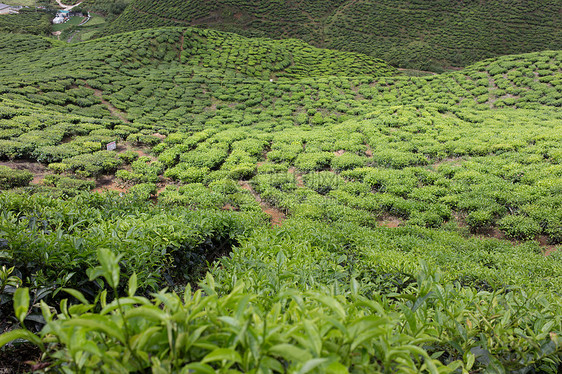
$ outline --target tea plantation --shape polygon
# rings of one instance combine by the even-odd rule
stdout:
[[[8,366],[36,372],[277,373],[456,373],[559,372],[562,362],[562,251],[562,66],[562,51],[551,50],[486,59],[458,71],[417,77],[402,74],[385,62],[365,54],[317,48],[297,39],[247,38],[238,34],[182,26],[139,30],[70,45],[38,36],[0,34],[0,330],[0,362],[7,363],[23,351],[32,363]],[[324,37],[334,39],[344,13],[367,2],[289,2],[285,10],[324,24]],[[205,1],[185,21],[228,16],[216,3]],[[252,16],[263,20],[276,9],[270,1],[256,7]],[[315,35],[286,25],[286,36]],[[149,2],[136,1],[138,20],[142,20]],[[492,48],[465,61],[505,52]],[[223,1],[233,10],[250,11],[239,2]],[[174,8],[159,9],[161,17],[177,17]],[[481,9],[484,5],[466,1],[466,6]],[[419,10],[431,2],[416,2]],[[345,49],[357,50],[350,42]]]
[[[461,1],[427,0],[295,0],[281,1],[261,0],[257,1],[233,0],[169,0],[163,1],[133,0],[123,13],[104,33],[108,34],[160,26],[178,26],[195,25],[234,32],[247,36],[263,36],[275,38],[297,38],[320,47],[365,53],[385,60],[399,67],[438,71],[447,66],[464,66],[486,58],[502,55],[551,49],[559,49],[562,44],[562,4],[556,0],[525,1],[519,0]]]

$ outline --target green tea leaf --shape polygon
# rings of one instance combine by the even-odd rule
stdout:
[[[21,329],[17,329],[5,333],[0,336],[0,347],[2,347],[8,343],[15,340],[19,339],[23,339],[31,342],[37,345],[41,345],[41,341],[39,337],[27,330]]]
[[[67,293],[71,295],[81,302],[82,303],[86,305],[89,305],[89,303],[82,293],[80,291],[72,289],[64,288],[62,290]]]
[[[242,361],[241,357],[239,353],[233,349],[229,348],[218,348],[213,351],[205,356],[201,362],[202,363],[206,363],[216,361],[228,361],[240,363]]]
[[[310,360],[306,362],[298,372],[299,374],[303,374],[307,373],[311,371],[317,367],[329,361],[329,359],[325,358],[316,358]]]
[[[29,309],[30,298],[29,293],[29,288],[19,288],[15,291],[13,300],[14,302],[14,307],[15,315],[22,325],[22,327],[26,316]]]
[[[135,295],[137,288],[137,277],[136,273],[133,273],[131,277],[129,278],[128,293],[129,296],[132,297]]]
[[[308,360],[312,357],[310,353],[306,350],[300,348],[294,345],[288,344],[279,344],[274,346],[269,349],[269,353],[273,355],[282,357],[287,360],[293,362],[299,362],[303,360]]]

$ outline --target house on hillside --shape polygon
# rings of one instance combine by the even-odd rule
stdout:
[[[0,14],[11,14],[15,12],[15,11],[12,7],[12,6],[1,3],[0,4]]]
[[[68,20],[70,16],[69,11],[65,10],[59,10],[56,15],[52,22],[54,24],[60,24],[65,22]]]

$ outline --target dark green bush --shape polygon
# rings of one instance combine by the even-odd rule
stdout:
[[[11,188],[27,186],[33,178],[33,174],[27,170],[19,170],[13,169],[7,166],[0,165],[0,189],[9,189]]]
[[[95,188],[95,182],[90,180],[86,180],[57,175],[52,174],[48,175],[44,178],[44,184],[62,189],[77,190],[91,190]]]
[[[518,215],[508,215],[498,221],[499,228],[509,237],[524,240],[533,239],[541,232],[541,228],[539,224],[533,219],[529,217]]]

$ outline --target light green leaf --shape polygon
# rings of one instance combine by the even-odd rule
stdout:
[[[0,347],[2,347],[8,343],[15,340],[19,339],[23,339],[31,342],[37,345],[41,345],[41,341],[39,337],[27,330],[21,329],[16,329],[18,330],[13,330],[6,333],[0,335]]]
[[[202,363],[206,363],[216,361],[228,361],[240,363],[242,361],[241,357],[239,353],[233,349],[229,348],[217,348],[210,353],[205,356],[201,362]]]
[[[125,338],[123,333],[115,323],[111,322],[110,319],[106,318],[102,316],[94,315],[87,316],[83,316],[79,318],[75,318],[64,322],[69,325],[83,327],[89,330],[99,331],[105,333],[108,337],[112,337],[118,340],[122,343],[125,343]]]
[[[119,285],[120,273],[119,260],[121,256],[116,256],[110,249],[106,248],[99,248],[98,251],[97,256],[103,270],[103,275],[106,279],[111,288],[115,288]]]
[[[475,360],[475,355],[469,352],[467,352],[466,362],[465,369],[468,371],[470,371],[474,364]]]
[[[133,273],[131,277],[129,278],[128,291],[129,296],[132,297],[135,295],[137,288],[137,277],[136,273]]]
[[[205,364],[197,363],[192,363],[183,367],[181,374],[214,374],[217,372],[210,366]]]
[[[18,319],[22,325],[25,318],[29,309],[30,298],[29,293],[29,288],[19,288],[15,291],[13,300],[14,304],[14,308],[15,314]]]
[[[141,317],[150,320],[164,321],[168,320],[169,317],[170,316],[163,311],[155,307],[144,306],[136,308],[130,310],[125,313],[125,318],[127,319],[137,317]]]
[[[311,371],[317,367],[329,361],[329,359],[325,358],[316,358],[310,360],[306,362],[298,372],[299,374],[303,374],[307,373]]]
[[[311,359],[311,355],[310,352],[290,344],[280,344],[274,346],[269,349],[269,353],[273,355],[282,357],[289,361],[298,362]]]
[[[65,288],[62,289],[62,290],[67,293],[71,295],[81,302],[82,303],[86,305],[89,305],[89,303],[81,292],[77,290]]]
[[[318,294],[314,294],[313,297],[315,299],[326,306],[330,308],[335,312],[337,313],[339,317],[343,319],[344,318],[346,317],[346,312],[342,305],[336,300],[334,298],[324,295]]]
[[[348,368],[339,362],[333,362],[333,363],[326,367],[326,372],[329,374],[348,374],[349,372]]]

